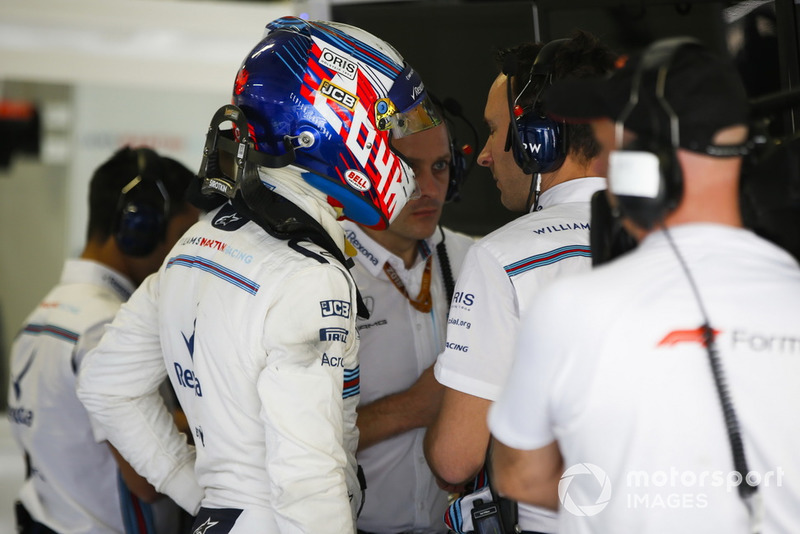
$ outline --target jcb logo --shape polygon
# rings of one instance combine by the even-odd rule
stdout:
[[[329,82],[328,80],[324,80],[319,90],[323,95],[341,104],[351,110],[353,110],[357,101],[357,97],[343,89]]]
[[[327,300],[320,302],[321,312],[322,317],[339,316],[349,319],[351,306],[349,302],[338,300]]]

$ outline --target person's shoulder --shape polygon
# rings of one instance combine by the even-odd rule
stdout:
[[[588,244],[589,221],[576,217],[568,216],[561,210],[546,209],[538,212],[525,214],[490,233],[478,241],[476,246],[495,251],[507,251],[515,255],[533,253],[537,251],[545,251],[563,245],[565,241],[575,244]]]

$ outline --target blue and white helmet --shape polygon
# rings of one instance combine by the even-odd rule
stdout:
[[[294,17],[284,17],[268,23],[264,37],[245,58],[238,72],[233,91],[233,104],[247,117],[249,141],[257,154],[278,157],[294,152],[292,164],[304,170],[303,179],[328,196],[329,203],[342,208],[344,217],[373,228],[384,229],[401,210],[415,189],[413,171],[391,147],[391,138],[408,135],[440,124],[441,120],[427,96],[423,81],[392,46],[360,28],[333,22],[308,21]]]

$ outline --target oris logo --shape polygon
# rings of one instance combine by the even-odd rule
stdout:
[[[354,79],[357,71],[357,65],[352,61],[326,48],[323,50],[319,60],[320,64],[336,72],[349,79]]]
[[[460,292],[455,292],[451,304],[460,304],[464,306],[471,307],[474,303],[474,295],[470,293]]]
[[[358,171],[352,169],[348,169],[345,173],[345,178],[348,184],[355,189],[359,191],[366,191],[371,188],[371,184],[368,178],[362,173]]]
[[[319,89],[321,93],[330,99],[341,104],[351,110],[353,110],[357,101],[357,97],[345,90],[331,83],[327,80],[324,80]]]

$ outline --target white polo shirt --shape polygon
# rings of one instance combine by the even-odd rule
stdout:
[[[29,456],[31,475],[24,482],[19,498],[33,518],[61,534],[84,533],[121,533],[123,527],[117,483],[117,465],[107,444],[95,441],[88,414],[76,395],[77,369],[83,355],[96,344],[103,332],[103,326],[112,320],[119,307],[134,289],[130,280],[113,270],[93,261],[72,259],[66,261],[60,281],[29,316],[12,345],[8,410],[12,433],[18,445]]]
[[[434,361],[444,347],[447,314],[449,306],[442,275],[441,262],[436,246],[442,241],[442,234],[438,229],[432,237],[424,241],[415,265],[407,270],[402,259],[383,248],[353,223],[344,222],[345,234],[358,252],[352,274],[370,312],[370,319],[357,319],[357,328],[360,336],[361,404],[368,404],[382,397],[408,389]],[[358,521],[359,528],[367,532],[388,533],[412,531],[422,533],[446,533],[443,517],[447,504],[447,493],[439,489],[425,459],[422,447],[425,429],[415,429],[374,445],[358,453],[358,460],[366,475],[367,487],[365,504]],[[410,294],[414,297],[419,293],[426,261],[433,254],[431,285],[433,308],[428,314],[416,310],[391,282],[383,270],[386,261],[393,267]],[[458,276],[465,255],[474,238],[444,229],[445,247],[453,277]]]
[[[536,299],[538,291],[558,278],[591,269],[591,258],[589,244],[590,203],[591,195],[606,186],[603,178],[581,178],[565,182],[545,191],[540,198],[541,210],[524,215],[486,236],[470,248],[457,283],[448,321],[446,348],[436,361],[435,374],[439,382],[455,390],[490,400],[497,399],[504,386],[511,366],[520,317]],[[524,530],[555,532],[555,514],[549,511],[520,504],[519,509],[520,524]]]
[[[509,446],[530,451],[557,440],[570,479],[563,489],[559,533],[671,532],[747,532],[748,513],[736,490],[733,458],[721,407],[700,329],[704,320],[687,278],[663,232],[650,234],[635,251],[582,275],[556,283],[542,293],[523,321],[513,370],[505,390],[490,411],[489,424],[494,436]],[[713,224],[685,224],[669,230],[696,284],[710,324],[716,334],[716,348],[743,437],[745,455],[763,496],[765,519],[762,532],[796,532],[800,521],[800,425],[796,424],[800,397],[800,269],[791,255],[746,230]]]

